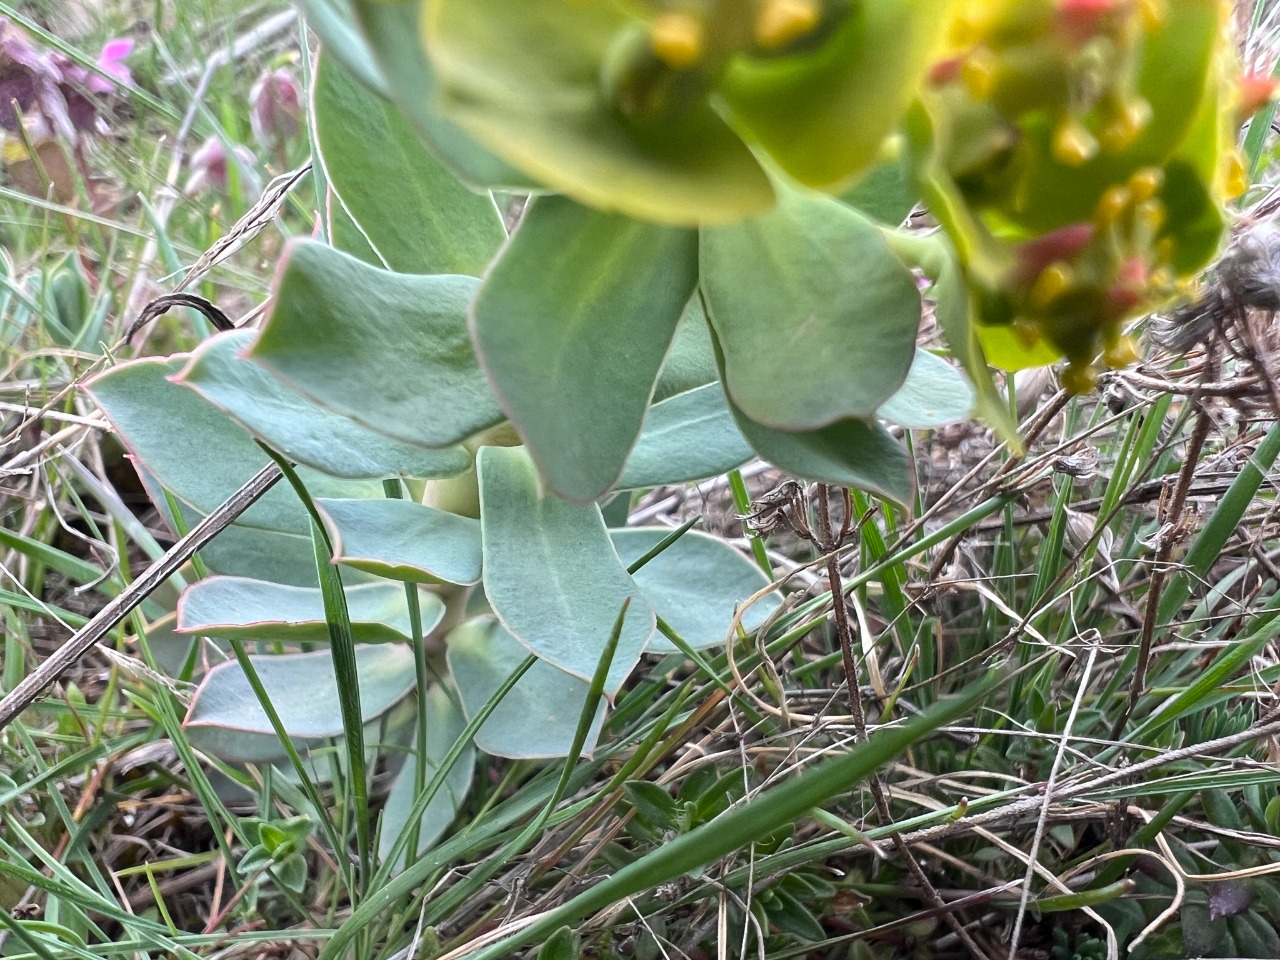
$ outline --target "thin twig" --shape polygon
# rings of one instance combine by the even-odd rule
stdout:
[[[857,667],[853,652],[853,632],[849,621],[840,569],[839,548],[849,532],[852,506],[848,489],[841,489],[845,504],[839,533],[833,533],[829,503],[830,491],[826,483],[817,486],[819,531],[816,546],[827,555],[826,569],[833,602],[833,620],[840,646],[850,701],[856,742],[867,741],[865,713],[860,693]],[[973,957],[987,960],[987,954],[976,942],[961,921],[948,909],[899,833],[895,831],[890,834],[890,840],[926,899]],[[867,780],[880,820],[888,827],[894,821],[878,772],[873,772]]]
[[[0,730],[14,719],[66,670],[109,632],[195,554],[260,498],[282,477],[279,467],[273,463],[264,467],[218,508],[201,521],[140,576],[0,701]]]

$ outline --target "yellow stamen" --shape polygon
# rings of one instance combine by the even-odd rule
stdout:
[[[1104,363],[1111,369],[1120,369],[1135,363],[1139,358],[1138,348],[1133,338],[1127,335],[1119,335],[1106,345],[1103,354]]]
[[[976,100],[983,101],[989,99],[995,86],[995,79],[998,65],[995,55],[987,48],[976,48],[965,58],[961,67],[961,79],[971,96]]]
[[[1054,134],[1052,147],[1054,158],[1059,162],[1068,166],[1080,166],[1094,157],[1098,151],[1098,143],[1089,131],[1077,118],[1067,118],[1057,129]]]
[[[1062,373],[1061,378],[1062,387],[1070,394],[1082,394],[1092,391],[1097,382],[1097,375],[1089,364],[1071,361]]]
[[[1068,263],[1057,261],[1044,268],[1034,282],[1028,295],[1029,301],[1035,310],[1046,310],[1068,290],[1075,280],[1074,272]]]
[[[686,70],[696,66],[703,56],[705,44],[705,30],[703,22],[692,14],[678,11],[664,14],[654,21],[651,32],[651,47],[654,55],[672,70]]]
[[[1101,141],[1108,151],[1120,151],[1132,143],[1151,119],[1151,107],[1145,100],[1136,100],[1118,112],[1106,125],[1101,134]]]
[[[1223,181],[1223,185],[1227,199],[1234,199],[1243,195],[1249,186],[1244,165],[1238,152],[1234,150],[1228,154],[1226,171]]]
[[[1163,184],[1163,170],[1158,167],[1145,167],[1133,174],[1128,182],[1128,188],[1134,200],[1140,202],[1151,199],[1158,193]]]
[[[777,50],[812,32],[820,24],[822,9],[817,0],[766,0],[755,24],[755,39],[759,47],[767,51]]]
[[[1108,225],[1118,219],[1121,215],[1131,204],[1133,198],[1128,188],[1116,185],[1107,189],[1099,200],[1095,212],[1095,222],[1100,226]]]
[[[1146,227],[1152,236],[1159,232],[1166,222],[1167,216],[1167,211],[1165,206],[1161,201],[1152,199],[1138,204],[1135,210],[1135,220]]]
[[[1162,26],[1166,18],[1167,11],[1164,0],[1139,0],[1139,10],[1143,22],[1144,32],[1153,32]]]

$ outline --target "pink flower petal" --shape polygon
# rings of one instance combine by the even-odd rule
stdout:
[[[97,61],[97,66],[121,84],[132,84],[132,76],[128,67],[122,62],[124,58],[130,55],[134,47],[134,38],[126,37],[109,40],[105,43]],[[95,74],[88,79],[89,88],[95,92],[102,93],[110,92],[117,84],[104,77]]]

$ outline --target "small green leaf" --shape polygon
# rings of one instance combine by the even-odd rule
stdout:
[[[620,4],[547,2],[523,0],[431,0],[423,19],[426,48],[439,82],[441,110],[492,151],[543,184],[591,206],[656,221],[685,225],[730,221],[765,210],[774,200],[770,183],[748,147],[720,117],[705,96],[697,96],[658,131],[637,128],[623,118],[602,76],[635,19]]]
[[[726,389],[736,406],[755,422],[784,430],[815,430],[846,418],[868,418],[902,385],[912,361],[922,306],[914,276],[889,248],[877,226],[831,198],[787,190],[773,212],[735,226],[702,230],[702,290],[723,358]]]
[[[253,761],[278,758],[280,750],[273,729],[239,664],[231,660],[213,667],[197,689],[183,725],[193,745],[228,760]],[[258,676],[290,736],[305,746],[341,736],[343,732],[334,665],[328,650],[310,653],[255,656],[251,658]],[[413,653],[406,644],[384,644],[356,648],[361,705],[365,722],[374,722],[414,688]]]
[[[666,829],[673,825],[677,816],[677,803],[667,790],[655,783],[647,781],[627,781],[623,786],[637,814],[659,829]]]
[[[644,426],[617,483],[618,489],[633,489],[705,479],[735,469],[754,457],[754,452],[737,427],[720,383],[713,382],[669,398],[651,407],[645,419]]]
[[[449,447],[502,420],[502,415],[475,358],[464,319],[478,280],[454,275],[408,276],[377,269],[319,243],[304,240],[291,243],[276,287],[272,310],[249,357],[324,406],[393,438],[431,448]]]
[[[177,632],[263,640],[275,639],[290,642],[329,642],[329,632],[320,590],[288,586],[247,578],[216,576],[199,581],[184,592],[178,606]],[[346,588],[346,595],[356,641],[365,643],[406,641],[413,637],[403,589],[398,584],[376,583]],[[438,597],[424,593],[420,597],[424,632],[428,632],[443,618],[444,606]]]
[[[460,446],[433,450],[386,437],[326,408],[286,386],[259,365],[242,359],[240,355],[251,347],[258,335],[253,331],[233,331],[204,340],[175,381],[190,388],[270,446],[294,460],[334,476],[356,479],[381,478],[398,475],[419,478],[447,477],[467,471],[473,462],[470,454]]]
[[[519,759],[533,759],[565,756],[571,748],[589,691],[589,683],[540,659],[520,680],[482,725],[475,740],[478,747],[491,755]],[[450,671],[458,687],[468,718],[475,717],[529,653],[493,618],[484,617],[467,621],[448,635],[447,657]],[[603,702],[584,748],[587,754],[593,750],[606,712]]]
[[[725,644],[735,612],[746,600],[770,584],[758,566],[721,539],[689,530],[632,574],[646,599],[662,619],[691,647],[704,648]],[[609,532],[623,564],[632,564],[672,533],[668,528],[629,528]],[[756,628],[781,604],[778,595],[772,592],[757,600],[744,613],[740,624],[747,632]],[[647,651],[660,653],[677,652],[678,648],[659,633],[650,643]]]
[[[431,154],[397,108],[355,83],[326,48],[318,59],[313,80],[313,109],[318,151],[329,181],[343,207],[386,267],[399,273],[480,275],[506,236],[496,207],[489,195],[470,192]]]
[[[483,447],[478,457],[485,594],[505,628],[534,654],[586,681],[592,676],[625,600],[632,599],[605,687],[607,694],[615,694],[637,663],[655,628],[654,614],[616,554],[596,505],[573,505],[551,494],[540,494],[537,473],[528,455],[519,448]]]
[[[657,377],[679,319],[697,281],[697,234],[594,211],[561,197],[541,197],[532,202],[513,238],[483,283],[473,309],[474,335],[480,357],[504,406],[550,487],[570,499],[585,503],[603,495],[616,480],[638,435]]]
[[[464,748],[446,776],[443,784],[428,804],[419,821],[418,850],[401,853],[400,866],[415,860],[441,837],[455,817],[471,785],[475,763],[475,749],[470,745]],[[442,687],[434,686],[426,693],[427,725],[426,766],[423,782],[429,783],[465,728],[466,719]],[[406,830],[416,798],[418,752],[410,750],[401,769],[394,779],[382,812],[379,839],[379,860],[385,860],[398,836]]]
[[[479,521],[405,500],[321,500],[316,504],[331,533],[335,548],[334,562],[391,579],[421,583],[444,582],[467,585],[477,583],[481,576],[481,538]]]
[[[283,887],[296,893],[300,893],[305,889],[310,873],[307,860],[299,854],[294,854],[280,862],[272,869],[272,877]]]
[[[903,386],[878,409],[877,416],[891,423],[910,429],[932,429],[967,418],[971,414],[975,399],[974,391],[968,380],[950,363],[926,350],[918,349]]]

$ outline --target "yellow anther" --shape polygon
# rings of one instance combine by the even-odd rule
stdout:
[[[1143,22],[1144,32],[1153,32],[1164,24],[1167,14],[1165,0],[1139,0],[1139,11]]]
[[[1054,158],[1059,162],[1068,166],[1080,166],[1094,157],[1098,151],[1098,143],[1082,122],[1074,118],[1068,118],[1062,122],[1054,133],[1052,147]]]
[[[987,48],[976,48],[964,59],[960,74],[962,82],[975,100],[986,101],[993,92],[998,65],[997,57]]]
[[[1029,301],[1033,308],[1040,311],[1046,310],[1071,287],[1075,279],[1074,272],[1068,263],[1057,261],[1044,268],[1032,285],[1028,295]]]
[[[1153,269],[1148,277],[1148,291],[1155,291],[1165,294],[1176,292],[1182,284],[1177,279],[1172,268],[1167,263]],[[1167,241],[1171,241],[1172,238],[1165,238],[1157,244],[1157,251]]]
[[[765,51],[778,50],[811,33],[820,23],[822,10],[818,0],[765,0],[755,25],[755,39],[758,46]]]
[[[1227,156],[1225,173],[1223,185],[1227,199],[1234,199],[1243,195],[1249,186],[1244,165],[1237,151],[1233,150]]]
[[[985,42],[992,32],[996,15],[991,9],[991,4],[976,4],[970,3],[964,11],[953,19],[949,37],[951,45],[955,48],[965,48]]]
[[[691,13],[675,11],[663,14],[654,21],[651,30],[651,48],[655,56],[672,70],[686,70],[696,66],[703,56],[705,45],[705,30],[703,22]]]
[[[1114,339],[1108,338],[1109,340],[1103,351],[1103,361],[1110,369],[1121,369],[1138,361],[1140,355],[1136,343],[1133,338],[1127,335],[1118,335]]]
[[[1142,131],[1151,119],[1151,106],[1144,100],[1138,99],[1118,110],[1112,119],[1105,126],[1101,135],[1102,144],[1108,151],[1120,151],[1132,143]]]
[[[1133,199],[1129,189],[1123,186],[1116,185],[1107,189],[1099,200],[1095,212],[1095,221],[1100,227],[1115,222],[1131,204]]]
[[[1071,361],[1063,371],[1061,377],[1061,385],[1069,394],[1083,394],[1093,390],[1097,382],[1097,375],[1090,364]]]
[[[1167,218],[1167,208],[1159,199],[1151,199],[1138,204],[1135,209],[1135,221],[1150,231],[1149,235],[1153,236],[1159,232],[1166,222]]]
[[[1041,342],[1042,338],[1039,326],[1033,321],[1023,317],[1017,317],[1011,325],[1012,331],[1019,342],[1025,349],[1030,350],[1038,346]]]
[[[1136,202],[1148,201],[1158,193],[1163,184],[1164,177],[1163,170],[1158,167],[1145,167],[1134,173],[1128,181],[1128,190]]]

